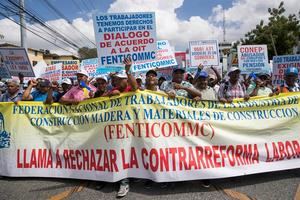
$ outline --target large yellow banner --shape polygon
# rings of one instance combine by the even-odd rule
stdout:
[[[230,104],[208,101],[195,101],[184,98],[169,99],[165,94],[146,91],[140,91],[111,98],[100,98],[88,100],[76,105],[62,105],[58,104],[46,105],[36,102],[0,103],[0,175],[7,176],[28,176],[73,178],[99,180],[114,182],[127,177],[147,178],[157,181],[175,181],[229,177],[271,171],[299,168],[300,152],[299,93],[286,94],[274,97],[255,98],[247,102],[239,101]]]

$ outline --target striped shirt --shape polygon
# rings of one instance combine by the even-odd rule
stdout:
[[[0,96],[0,102],[14,102],[21,101],[22,99],[23,94],[19,91],[17,92],[13,95],[11,95],[7,92],[6,92]]]
[[[244,98],[244,97],[246,93],[246,89],[244,85],[242,83],[238,82],[234,85],[231,84],[230,81],[226,81],[226,82],[221,84],[219,89],[218,94],[219,99],[224,98],[233,98],[231,99],[240,98]]]

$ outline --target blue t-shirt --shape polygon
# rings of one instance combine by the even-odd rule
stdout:
[[[47,97],[47,91],[46,93],[42,93],[42,92],[35,90],[37,91],[32,92],[31,95],[33,97],[33,101],[42,101],[42,102],[46,101]],[[54,101],[56,101],[58,96],[58,93],[56,92],[54,92],[52,93]]]

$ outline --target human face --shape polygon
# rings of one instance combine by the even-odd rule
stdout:
[[[207,88],[208,84],[208,78],[203,77],[199,77],[197,80],[197,87],[202,90]]]
[[[181,84],[180,83],[183,81],[184,77],[184,73],[182,71],[178,70],[174,72],[173,73],[173,82]]]
[[[296,74],[289,74],[285,76],[285,81],[288,86],[294,86],[297,81],[298,77]]]
[[[136,79],[136,81],[139,87],[143,86],[142,85],[142,80],[140,79]]]
[[[70,89],[72,85],[66,84],[67,83],[62,83],[61,88],[62,86],[63,91],[66,92]]]
[[[12,95],[19,91],[19,86],[14,83],[8,83],[7,86],[7,90],[10,95]]]
[[[238,81],[240,76],[240,72],[241,71],[238,70],[234,71],[229,74],[230,80],[230,81],[234,83]]]
[[[268,77],[265,75],[260,76],[258,77],[261,82],[261,85],[259,86],[264,87],[267,85]]]
[[[82,74],[77,74],[77,77],[78,83],[81,81],[87,82],[88,78],[88,77]]]
[[[157,76],[154,75],[156,74],[151,74],[151,73],[147,75],[146,78],[146,85],[149,86],[154,86],[158,85],[158,81]]]
[[[125,88],[126,90],[126,88],[128,85],[127,78],[122,78],[116,77],[115,83],[116,87],[118,87],[120,90],[121,93]]]
[[[105,80],[101,79],[97,79],[96,83],[97,81],[97,89],[100,91],[105,91],[107,86],[107,82]]]
[[[50,88],[49,86],[43,86],[39,85],[38,90],[43,93],[47,93]]]

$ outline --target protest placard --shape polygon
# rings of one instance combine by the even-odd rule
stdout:
[[[185,68],[186,66],[186,52],[175,52],[175,56],[177,63],[180,68]]]
[[[82,70],[88,71],[86,72],[88,73],[90,77],[94,77],[96,74],[96,70],[98,66],[99,63],[98,58],[91,58],[93,59],[88,59],[82,60],[80,65]]]
[[[242,74],[248,74],[252,72],[256,73],[263,72],[269,73],[270,69],[268,62],[268,58],[267,45],[243,45],[237,47],[239,68],[240,68]]]
[[[287,68],[294,67],[298,68],[299,71],[300,69],[300,55],[284,55],[282,56],[274,56],[273,59],[273,74],[272,79],[273,85],[283,85],[284,83],[284,73]],[[299,84],[299,79],[300,77],[298,73],[298,75],[298,82]]]
[[[189,44],[190,53],[189,51],[190,57],[191,67],[196,67],[200,65],[200,64],[206,66],[218,66],[220,61],[219,54],[218,40],[201,40],[199,41],[190,41]]]
[[[5,67],[4,59],[1,55],[0,58],[0,77],[3,78],[11,78],[11,76],[6,66]]]
[[[151,60],[155,60],[155,54],[157,46],[156,41],[156,33],[155,12],[138,12],[136,13],[114,13],[95,15],[93,16],[94,28],[97,45],[97,49],[99,61],[99,66],[116,65],[120,65],[126,57],[131,56],[132,60],[136,62]]]
[[[158,182],[185,181],[189,180],[221,178],[281,170],[300,168],[300,134],[299,101],[300,93],[291,93],[278,96],[258,98],[248,102],[236,101],[230,104],[225,104],[213,101],[203,101],[199,102],[184,98],[169,98],[162,92],[138,91],[130,93],[124,93],[117,97],[92,99],[82,102],[78,105],[67,106],[58,104],[46,105],[41,102],[0,103],[0,125],[2,129],[0,133],[0,175],[16,177],[48,177],[71,178],[113,182],[130,177],[154,180]],[[10,123],[17,118],[19,123]]]
[[[35,77],[34,71],[33,71],[31,63],[28,57],[28,55],[25,49],[23,48],[0,48],[0,56],[3,62],[4,62],[4,66],[6,67],[9,72],[11,76],[18,76],[19,73],[21,73],[26,77]]]
[[[40,78],[49,79],[47,80],[61,82],[62,78],[62,63],[58,63],[56,64],[50,65],[43,69],[45,70],[41,73]]]
[[[80,64],[79,60],[52,60],[51,63],[51,65],[59,63],[62,63],[62,78],[70,78],[75,80],[76,78],[76,74],[79,70],[80,68]]]
[[[176,61],[174,53],[170,46],[168,41],[166,40],[159,40],[161,41],[157,41],[157,49],[156,58],[154,61],[146,62],[140,62],[134,63],[132,67],[131,68],[132,72],[143,71],[147,71],[151,69],[162,68],[173,66],[177,65],[177,61]]]

